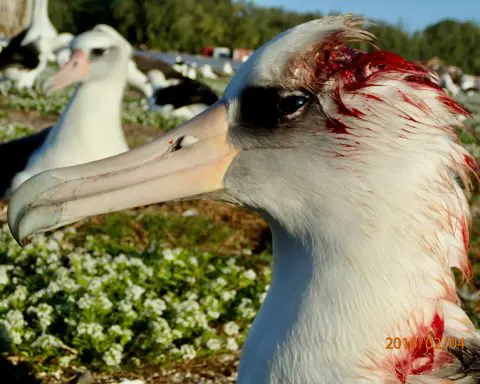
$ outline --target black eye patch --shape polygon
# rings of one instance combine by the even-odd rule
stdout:
[[[254,87],[248,87],[242,91],[240,98],[240,114],[239,119],[242,125],[244,124],[249,126],[262,127],[266,128],[273,127],[279,123],[280,117],[277,108],[277,106],[280,100],[280,88]]]
[[[99,57],[103,56],[106,53],[107,49],[105,48],[93,48],[91,51],[92,58],[93,57]]]
[[[284,90],[276,87],[259,87],[252,86],[244,89],[240,96],[240,112],[239,121],[242,125],[259,128],[266,128],[271,130],[277,127],[290,116],[306,105],[310,100],[310,96],[305,94],[290,94],[284,95]]]

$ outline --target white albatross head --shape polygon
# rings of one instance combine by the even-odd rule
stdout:
[[[9,226],[17,240],[94,215],[153,203],[186,198],[215,198],[243,204],[262,212],[271,225],[274,237],[274,263],[271,287],[243,348],[238,383],[309,382],[340,383],[407,382],[428,383],[455,373],[442,371],[456,359],[465,361],[459,348],[450,353],[432,348],[387,350],[385,340],[389,337],[464,337],[470,351],[478,350],[480,342],[467,315],[456,305],[455,280],[450,268],[456,267],[468,274],[467,256],[469,207],[457,177],[468,186],[468,173],[477,167],[473,158],[459,145],[454,130],[468,113],[443,92],[435,75],[421,66],[384,51],[366,53],[348,48],[349,41],[371,41],[372,35],[360,29],[363,20],[346,15],[313,20],[283,33],[256,51],[239,69],[219,102],[197,117],[152,142],[124,154],[93,163],[45,172],[24,183],[14,195],[8,208]]]
[[[118,79],[122,79],[126,81],[128,61],[132,52],[130,46],[122,36],[112,28],[106,25],[98,25],[92,29],[79,35],[71,41],[70,48],[72,53],[70,58],[53,77],[47,81],[46,87],[54,90],[58,90],[79,82],[112,81],[118,81]]]

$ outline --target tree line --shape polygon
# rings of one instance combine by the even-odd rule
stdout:
[[[250,48],[254,49],[284,30],[301,23],[322,16],[319,12],[302,13],[289,11],[279,8],[265,8],[254,5],[251,1],[217,0],[50,0],[50,17],[59,31],[67,31],[78,34],[100,23],[109,24],[118,30],[135,46],[145,45],[150,49],[197,53],[201,47],[216,46]],[[390,50],[412,60],[425,61],[435,56],[450,64],[462,68],[465,72],[480,75],[480,24],[472,22],[461,22],[447,19],[434,24],[412,34],[406,32],[401,24],[393,25],[382,22],[376,22],[367,28],[377,36],[376,46],[382,49]]]

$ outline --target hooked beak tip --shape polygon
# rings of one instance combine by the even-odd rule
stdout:
[[[24,246],[24,240],[20,235],[20,225],[21,217],[20,220],[14,220],[13,215],[8,214],[8,223],[12,236],[19,245],[23,248]]]

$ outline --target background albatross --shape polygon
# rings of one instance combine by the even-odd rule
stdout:
[[[121,124],[121,105],[127,77],[127,64],[131,54],[130,48],[116,31],[107,26],[101,25],[80,35],[72,43],[73,54],[69,62],[55,75],[49,81],[51,89],[60,89],[80,81],[71,99],[54,126],[37,134],[0,145],[0,160],[4,165],[0,171],[0,192],[3,197],[9,188],[13,191],[26,180],[36,174],[49,169],[79,164],[115,155],[128,150],[128,147]]]
[[[238,379],[240,384],[295,383],[451,383],[478,383],[480,339],[468,317],[458,305],[452,266],[468,274],[469,265],[467,257],[469,209],[465,195],[455,176],[468,186],[468,173],[476,167],[474,160],[458,143],[453,130],[467,113],[440,88],[437,77],[424,68],[387,52],[364,53],[347,48],[348,41],[370,40],[372,36],[359,28],[363,21],[346,15],[310,21],[278,36],[255,52],[233,78],[220,101],[199,116],[157,140],[132,151],[97,162],[45,172],[26,182],[14,195],[8,210],[10,230],[19,241],[34,233],[51,229],[92,215],[179,198],[210,197],[244,204],[263,213],[273,230],[273,273],[270,289],[243,348]],[[388,337],[416,338],[416,348],[388,349]],[[442,350],[420,341],[431,336],[432,342],[463,338],[465,345]]]

